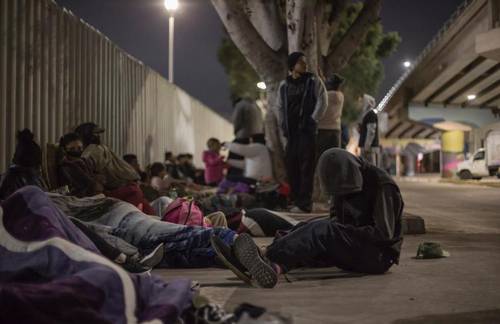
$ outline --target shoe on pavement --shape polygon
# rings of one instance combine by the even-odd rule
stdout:
[[[250,235],[244,233],[239,235],[235,241],[234,246],[234,251],[237,258],[241,263],[250,273],[252,278],[263,288],[272,288],[278,283],[278,275],[271,262],[264,257]]]
[[[252,285],[251,277],[248,273],[247,269],[240,263],[234,254],[233,249],[222,241],[218,236],[212,235],[210,239],[211,245],[215,252],[219,260],[229,269],[240,279],[246,283]]]
[[[163,242],[161,243],[152,251],[148,254],[142,257],[139,262],[142,265],[151,268],[153,268],[159,264],[163,259],[165,251]]]

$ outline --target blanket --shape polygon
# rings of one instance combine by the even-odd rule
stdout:
[[[0,310],[0,323],[135,323],[139,322],[161,323],[174,323],[190,307],[193,293],[190,280],[181,279],[173,280],[167,283],[155,276],[129,274],[117,265],[100,255],[96,247],[39,188],[30,186],[19,190],[2,203],[0,209]]]

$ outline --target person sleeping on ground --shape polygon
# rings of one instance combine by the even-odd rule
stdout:
[[[124,241],[142,251],[151,251],[161,244],[164,244],[164,256],[158,267],[208,267],[220,265],[216,258],[215,253],[210,243],[210,237],[214,235],[227,244],[232,244],[237,234],[230,229],[219,227],[207,228],[196,226],[185,226],[161,221],[159,217],[147,215],[131,204],[114,198],[100,196],[80,198],[53,193],[47,193],[50,199],[65,215],[74,218],[88,226],[97,232],[103,231]]]
[[[0,204],[0,302],[1,308],[0,323],[38,323],[42,324],[63,323],[174,323],[185,322],[180,318],[192,307],[193,285],[190,280],[169,278],[168,283],[154,275],[129,274],[102,256],[99,249],[51,202],[47,194],[36,186],[28,186],[16,191]]]
[[[329,219],[321,219],[297,225],[286,235],[274,240],[272,244],[263,250],[259,249],[248,234],[239,235],[234,244],[229,246],[216,237],[210,239],[222,262],[241,279],[249,283],[253,280],[262,287],[271,288],[277,284],[279,274],[301,267],[326,266],[335,266],[347,271],[372,274],[383,274],[394,264],[398,264],[402,241],[401,219],[404,205],[398,186],[386,172],[344,150],[335,148],[324,152],[319,161],[318,166],[322,190],[334,198]]]

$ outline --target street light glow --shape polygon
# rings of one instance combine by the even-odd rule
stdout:
[[[164,4],[166,9],[169,11],[173,11],[177,10],[179,5],[178,0],[165,0]]]
[[[475,100],[477,96],[474,94],[469,94],[468,96],[467,94],[467,99],[470,101]]]
[[[262,90],[266,90],[266,86],[265,82],[258,82],[257,85],[258,88]]]
[[[411,62],[409,61],[405,61],[404,63],[403,61],[403,65],[406,69],[407,68],[411,67]]]

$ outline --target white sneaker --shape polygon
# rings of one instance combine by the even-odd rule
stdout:
[[[153,268],[159,264],[162,260],[164,256],[164,243],[160,243],[154,250],[148,254],[142,257],[142,258],[139,262],[140,264],[148,267]]]

